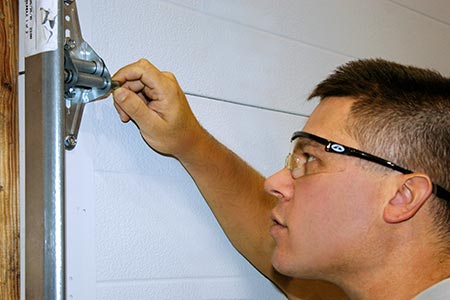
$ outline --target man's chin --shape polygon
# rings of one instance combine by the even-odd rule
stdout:
[[[286,276],[293,277],[294,277],[291,266],[289,266],[288,260],[281,255],[279,255],[275,249],[272,255],[272,265],[275,270],[279,273]]]
[[[321,280],[320,276],[318,276],[317,271],[312,268],[308,267],[305,265],[301,266],[292,264],[294,262],[285,256],[279,255],[278,256],[276,251],[274,251],[272,257],[272,265],[275,270],[280,274],[290,277],[299,279],[314,280]]]

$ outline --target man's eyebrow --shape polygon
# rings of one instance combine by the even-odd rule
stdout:
[[[323,148],[323,145],[317,142],[307,138],[300,137],[296,139],[298,140],[294,140],[295,146],[293,149],[294,151],[297,150],[304,150],[307,148],[313,148],[313,150],[319,150]]]

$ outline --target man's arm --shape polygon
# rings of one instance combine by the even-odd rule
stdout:
[[[264,191],[264,177],[209,134],[199,123],[193,114],[184,95],[175,78],[171,73],[161,72],[145,59],[120,69],[113,78],[122,83],[122,87],[114,92],[115,105],[124,123],[132,119],[138,126],[145,141],[156,151],[176,157],[191,175],[226,234],[235,247],[261,272],[276,284],[292,299],[322,299],[318,293],[324,290],[325,283],[295,280],[276,273],[271,264],[271,255],[274,241],[270,238],[269,231],[271,224],[270,215],[275,199]],[[333,295],[343,295],[335,287],[327,285],[325,293],[332,291]],[[317,292],[317,297],[310,296]],[[335,297],[332,299],[344,299]]]
[[[161,72],[145,60],[141,60],[118,71],[113,78],[123,83],[122,87],[114,92],[115,105],[121,116],[122,121],[128,122],[131,118],[136,122],[145,141],[158,152],[174,156],[178,159],[190,174],[210,206],[216,217],[235,247],[245,255],[259,269],[265,274],[271,270],[270,256],[272,245],[272,241],[268,233],[271,225],[270,212],[275,201],[263,188],[264,178],[237,156],[211,136],[198,122],[190,108],[184,94],[172,74]]]

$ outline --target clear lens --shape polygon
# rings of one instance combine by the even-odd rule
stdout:
[[[291,176],[295,179],[299,178],[305,174],[305,164],[306,162],[304,158],[295,154],[291,153],[289,153],[286,158],[285,163],[285,167],[289,169],[291,172]]]

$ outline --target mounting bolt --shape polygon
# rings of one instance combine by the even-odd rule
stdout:
[[[77,142],[76,138],[72,135],[69,135],[65,137],[64,143],[65,147],[67,150],[71,150],[74,149],[77,143]]]
[[[73,88],[69,88],[67,92],[65,92],[65,98],[71,98],[75,97],[76,93],[76,90]]]
[[[64,49],[66,50],[70,50],[76,48],[77,44],[76,46],[76,41],[72,39],[68,38],[67,37],[64,45]]]

